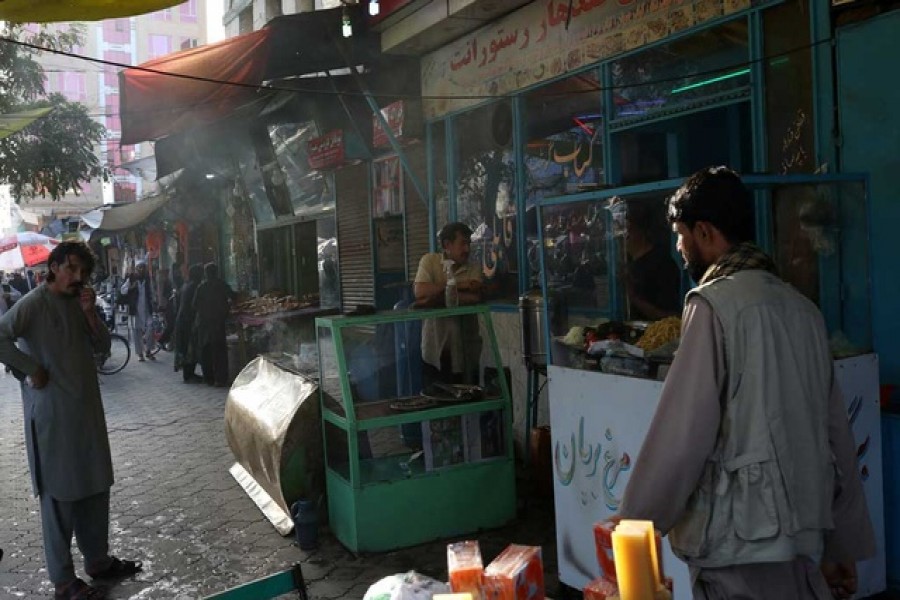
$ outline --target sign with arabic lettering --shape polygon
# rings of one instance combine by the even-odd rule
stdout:
[[[321,170],[341,166],[345,161],[345,153],[343,135],[343,130],[338,129],[329,132],[320,137],[311,139],[307,143],[308,162],[311,169],[316,170]]]
[[[548,369],[549,407],[550,416],[559,576],[561,582],[579,589],[601,574],[594,546],[593,525],[616,514],[620,509],[622,497],[657,407],[662,388],[661,382],[550,365]],[[674,557],[666,539],[663,545],[663,560],[666,574],[674,579],[675,600],[689,600],[691,596],[690,577],[685,564]]]
[[[404,116],[404,104],[403,100],[399,100],[388,105],[381,109],[381,113],[391,130],[391,132],[395,138],[400,138],[403,136]],[[381,148],[389,146],[389,140],[377,117],[373,114],[373,146],[376,148]]]
[[[426,117],[432,118],[478,103],[482,98],[500,96],[659,40],[699,24],[749,8],[758,0],[575,0],[571,3],[567,0],[539,0],[428,55],[422,60],[422,83]]]

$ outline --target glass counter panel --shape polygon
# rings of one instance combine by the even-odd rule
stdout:
[[[481,265],[484,280],[489,285],[491,301],[515,301],[518,296],[518,258],[516,248],[516,229],[517,225],[515,157],[512,142],[513,118],[509,101],[499,101],[473,110],[454,119],[454,125],[457,220],[466,223],[473,232],[471,239],[471,260]],[[444,223],[437,223],[439,229]]]
[[[373,325],[342,326],[340,330],[348,383],[355,406],[357,421],[394,415],[408,407],[404,405],[399,409],[392,409],[390,405],[398,403],[414,404],[422,399],[423,393],[440,402],[444,401],[443,395],[450,393],[445,389],[436,389],[434,384],[453,385],[482,385],[484,368],[497,368],[490,349],[484,316],[476,314]],[[483,386],[481,393],[484,399],[500,397],[500,390],[492,384]]]
[[[543,207],[544,237],[544,271],[552,313],[550,317],[554,364],[565,366],[582,366],[579,355],[584,340],[564,339],[574,327],[593,327],[610,322],[652,321],[681,314],[683,293],[688,287],[674,249],[674,238],[665,220],[665,201],[672,192],[663,191]]]
[[[446,135],[446,122],[442,120],[430,124],[429,129],[431,137],[431,163],[433,182],[434,214],[438,229],[449,221],[449,198],[447,168]]]
[[[872,348],[872,329],[870,305],[868,228],[865,186],[861,181],[777,185],[765,190],[771,204],[774,242],[773,255],[781,276],[819,306],[824,314],[835,354],[842,355],[861,353]]]
[[[672,111],[688,109],[710,99],[740,92],[748,88],[750,81],[748,24],[746,19],[741,18],[699,32],[625,57],[610,64],[615,101],[613,109],[614,119],[637,120]]]
[[[325,326],[318,326],[317,331],[318,355],[320,371],[320,379],[319,383],[322,394],[323,407],[341,416],[347,416],[342,399],[342,392],[337,352],[335,342],[331,329]]]
[[[505,443],[502,411],[495,410],[469,413],[461,416],[412,422],[397,426],[374,428],[358,433],[360,484],[391,481],[446,468],[505,456]],[[326,448],[328,466],[349,481],[350,475],[346,444],[347,433],[333,425],[326,423]]]

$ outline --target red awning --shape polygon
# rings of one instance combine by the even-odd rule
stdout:
[[[144,63],[138,68],[125,69],[120,74],[120,109],[122,125],[122,145],[131,144],[187,130],[197,125],[211,122],[226,116],[235,108],[253,99],[259,93],[253,88],[262,82],[269,56],[271,29],[264,29],[216,43],[164,56]],[[225,85],[219,80],[242,85]]]
[[[348,59],[357,65],[368,64],[381,53],[377,38],[366,35],[362,5],[344,6],[352,20],[354,36],[345,39],[340,37],[341,18],[344,12],[341,8],[301,13],[275,18],[263,29],[213,44],[171,54],[120,72],[120,109],[123,145],[157,139],[221,120],[260,96],[259,86],[265,81],[346,67]]]

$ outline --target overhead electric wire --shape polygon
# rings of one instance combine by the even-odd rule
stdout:
[[[44,47],[7,37],[0,36],[0,41],[42,52],[48,52],[76,59],[109,66],[199,82],[237,87],[259,91],[273,91],[303,94],[315,94],[333,96],[366,97],[364,92],[286,87],[231,81],[172,72],[97,58],[57,49]],[[691,73],[689,77],[704,77],[768,62],[778,58],[809,50],[823,44],[831,44],[835,38],[828,37],[780,52],[717,68]],[[549,98],[560,96],[568,96],[634,87],[643,87],[663,83],[684,81],[685,76],[675,76],[632,83],[605,86],[599,84],[589,89],[572,91],[539,93],[540,97]],[[418,95],[394,93],[372,93],[377,97],[396,99],[435,100],[487,100],[505,98],[522,93],[518,91],[497,95],[464,94],[460,95]],[[155,110],[144,110],[134,114],[152,114],[158,112],[170,112],[172,108]],[[210,103],[201,102],[182,105],[178,108],[193,108]],[[90,116],[122,116],[122,113],[98,113]],[[580,72],[571,75],[584,74]]]

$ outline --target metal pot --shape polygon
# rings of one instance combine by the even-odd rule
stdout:
[[[540,290],[535,289],[528,292],[520,297],[518,306],[520,315],[522,355],[526,365],[546,365],[547,361],[546,348],[546,338],[544,300]]]

